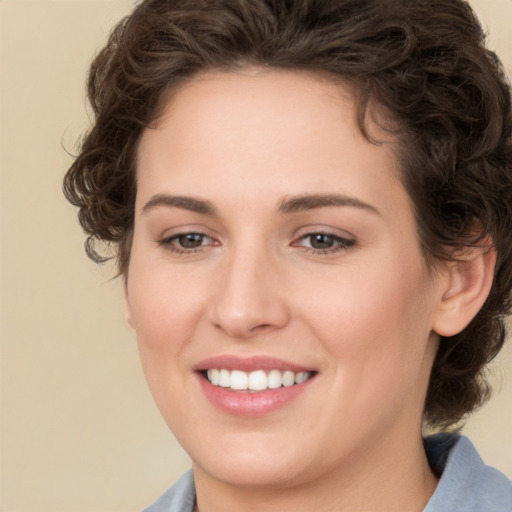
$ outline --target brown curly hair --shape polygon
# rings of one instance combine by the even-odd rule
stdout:
[[[357,87],[361,129],[365,133],[365,115],[369,101],[379,103],[398,123],[397,138],[401,144],[401,179],[415,206],[419,237],[427,263],[452,259],[455,250],[490,239],[498,256],[494,282],[488,299],[473,321],[459,335],[442,339],[432,371],[425,406],[425,419],[433,426],[448,427],[482,404],[490,392],[481,371],[501,348],[505,337],[504,317],[510,312],[512,280],[512,122],[510,90],[498,58],[484,46],[485,36],[467,1],[457,0],[146,0],[115,27],[106,46],[98,53],[90,69],[88,91],[96,122],[82,140],[80,153],[65,177],[64,192],[69,201],[79,207],[79,220],[87,235],[86,252],[95,261],[105,261],[96,249],[96,242],[106,242],[116,249],[119,273],[127,276],[134,218],[137,144],[143,130],[157,119],[169,94],[187,78],[206,70],[232,70],[252,65],[312,71],[347,81]]]

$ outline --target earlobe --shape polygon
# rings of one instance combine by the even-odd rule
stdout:
[[[447,280],[447,285],[442,295],[435,318],[433,329],[436,333],[442,336],[452,336],[459,333],[471,322],[483,305],[488,296],[492,286],[496,261],[496,254],[491,245],[480,247],[466,248],[457,261],[446,264]]]

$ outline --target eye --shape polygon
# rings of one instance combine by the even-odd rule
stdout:
[[[310,251],[321,254],[336,252],[346,250],[355,244],[354,240],[342,237],[331,233],[316,232],[314,233],[308,233],[302,236],[296,241],[292,243],[292,246],[302,247]]]
[[[194,252],[206,246],[215,245],[212,238],[203,233],[195,232],[189,232],[185,233],[179,233],[163,239],[158,242],[160,246],[162,246],[170,250],[181,253]]]
[[[334,236],[321,233],[317,233],[319,234],[308,235],[307,238],[311,247],[315,249],[330,249],[335,245],[336,241]]]
[[[206,236],[199,233],[188,233],[179,235],[173,237],[173,241],[183,248],[190,249],[196,248],[202,246],[207,238]]]

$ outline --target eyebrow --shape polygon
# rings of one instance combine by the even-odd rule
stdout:
[[[326,207],[353,207],[362,209],[380,215],[380,213],[375,207],[356,198],[350,196],[333,194],[312,194],[308,195],[293,196],[285,199],[279,205],[278,212],[284,214],[299,212]],[[205,215],[217,216],[217,211],[211,202],[191,197],[183,196],[174,196],[166,194],[156,194],[142,208],[142,213],[159,206],[163,206],[179,208]]]
[[[287,198],[281,202],[278,211],[281,213],[289,213],[300,212],[318,208],[329,207],[353,207],[362,209],[380,215],[380,213],[375,207],[356,198],[350,196],[334,194],[321,195],[315,194],[313,195],[303,195]]]
[[[216,209],[214,207],[209,201],[183,196],[175,196],[164,194],[156,194],[142,207],[142,214],[156,207],[160,206],[175,207],[191,211],[196,213],[213,216],[217,215]]]

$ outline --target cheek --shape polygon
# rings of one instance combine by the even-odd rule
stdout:
[[[179,340],[187,337],[188,330],[196,323],[202,309],[204,298],[204,291],[200,286],[200,281],[189,282],[184,271],[172,271],[173,267],[166,263],[165,256],[154,256],[154,251],[145,251],[134,244],[130,266],[127,287],[127,300],[134,328],[141,346],[148,350],[167,351],[176,351],[179,347]]]
[[[316,325],[318,329],[325,331],[328,337],[341,338],[350,345],[354,344],[360,347],[368,345],[377,349],[391,339],[398,341],[406,332],[421,329],[422,324],[428,324],[428,305],[425,299],[424,286],[420,284],[418,274],[409,275],[388,269],[385,273],[372,276],[369,272],[353,272],[323,280],[317,291],[313,288],[316,283],[312,282],[306,295],[297,288],[295,295],[301,295],[297,305],[308,304],[304,309],[310,313],[311,323]],[[423,317],[426,321],[422,322]]]
[[[362,404],[373,397],[380,397],[384,390],[396,389],[400,393],[414,384],[424,365],[424,358],[431,332],[431,318],[427,287],[423,281],[421,269],[409,269],[398,265],[383,272],[352,272],[339,279],[324,280],[322,288],[298,299],[304,320],[314,332],[314,337],[322,342],[324,348],[336,362],[337,380],[342,388],[355,396],[360,396]]]
[[[179,275],[171,275],[166,265],[138,247],[136,242],[132,251],[127,286],[127,303],[132,325],[136,333],[141,362],[148,384],[158,406],[166,417],[164,409],[171,405],[167,403],[174,397],[166,394],[166,387],[178,390],[181,386],[185,360],[184,356],[190,336],[190,331],[197,322],[200,292],[196,288],[185,285],[180,279]]]
[[[133,327],[136,333],[141,364],[149,388],[159,410],[171,428],[176,428],[170,421],[184,417],[185,411],[180,410],[183,406],[181,398],[185,393],[183,376],[185,375],[184,360],[188,337],[187,328],[194,322],[189,320],[193,315],[187,308],[188,300],[177,300],[177,296],[183,299],[183,294],[178,294],[175,287],[173,286],[149,265],[138,265],[137,258],[134,257],[128,287],[128,300],[132,315]]]

